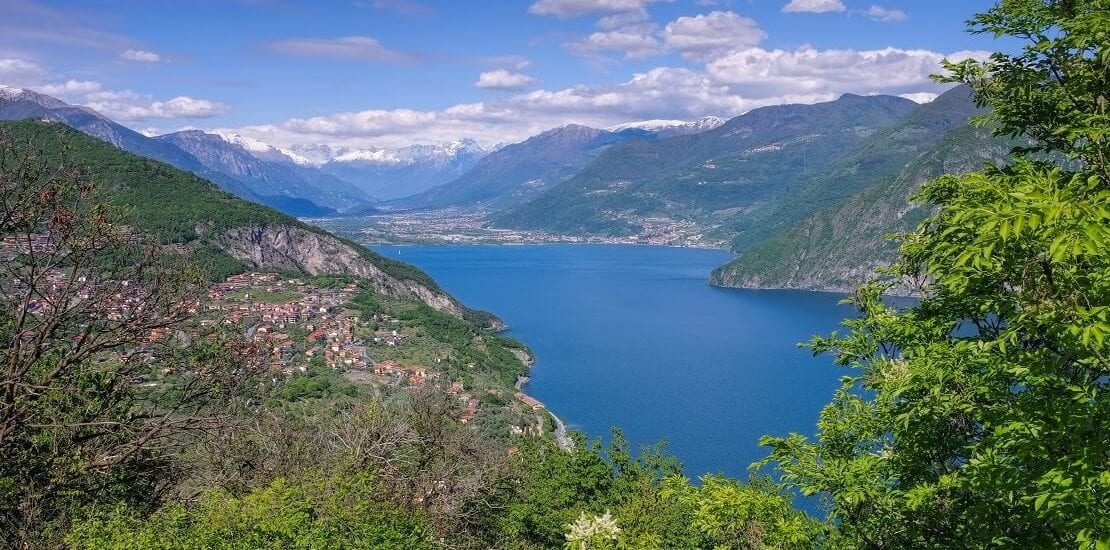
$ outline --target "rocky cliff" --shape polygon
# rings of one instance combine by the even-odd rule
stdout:
[[[399,277],[389,273],[370,259],[366,252],[328,234],[315,232],[300,226],[280,224],[279,225],[253,226],[228,229],[210,238],[230,255],[252,267],[298,271],[313,275],[355,275],[370,281],[378,292],[392,297],[417,299],[435,309],[461,318],[466,309],[444,292],[414,279]],[[203,232],[203,228],[198,228],[198,233]]]

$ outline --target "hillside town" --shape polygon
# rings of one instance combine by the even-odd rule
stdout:
[[[444,392],[459,401],[459,422],[472,423],[482,410],[482,402],[475,390],[499,397],[503,392],[498,388],[476,388],[468,391],[463,381],[449,379],[441,365],[445,358],[441,352],[427,364],[402,358],[416,355],[420,348],[413,328],[384,312],[365,317],[351,307],[351,300],[361,291],[354,282],[324,287],[301,278],[284,276],[274,273],[248,272],[232,276],[211,286],[199,316],[201,326],[221,326],[238,331],[268,353],[270,370],[286,376],[307,372],[313,364],[346,373],[349,377],[389,391],[410,388],[430,388]],[[509,434],[519,436],[543,434],[542,421],[537,418],[534,426],[532,420],[510,424]],[[544,409],[542,403],[518,390],[511,401],[523,412],[538,413]]]

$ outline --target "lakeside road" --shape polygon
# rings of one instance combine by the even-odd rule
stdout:
[[[563,421],[556,415],[548,411],[555,424],[554,436],[559,447],[569,452],[573,450],[574,446],[574,442],[568,435],[566,427]]]
[[[574,442],[569,436],[565,423],[559,417],[549,410],[547,410],[555,425],[554,435],[557,445],[561,448],[569,452],[574,449]],[[514,385],[517,390],[523,392],[523,386],[528,383],[531,377],[525,376],[519,376]]]

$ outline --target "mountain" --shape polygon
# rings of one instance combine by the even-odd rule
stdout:
[[[50,96],[29,90],[0,85],[0,120],[42,119],[61,122],[86,134],[137,155],[160,161],[210,180],[226,191],[245,199],[277,207],[293,215],[324,215],[349,206],[366,203],[371,198],[338,179],[319,172],[310,166],[300,167],[291,155],[288,160],[266,159],[262,151],[245,152],[244,144],[233,139],[221,140],[228,148],[208,138],[183,136],[151,138],[115,122],[92,109],[71,105]],[[250,173],[265,175],[262,179],[243,176]],[[224,164],[242,169],[240,174],[235,170],[226,170]],[[194,152],[205,157],[203,161]],[[262,161],[266,167],[257,166]]]
[[[817,200],[830,203],[791,223],[773,223],[762,226],[778,232],[763,239],[748,237],[741,240],[744,250],[738,258],[713,272],[711,282],[720,286],[794,288],[846,290],[873,276],[875,268],[890,264],[897,256],[897,243],[887,238],[891,234],[909,231],[930,213],[929,207],[911,202],[911,197],[923,184],[944,174],[957,174],[981,168],[985,162],[1004,163],[1016,142],[992,136],[991,129],[970,125],[967,118],[983,113],[973,103],[968,88],[955,88],[919,108],[906,120],[876,137],[874,141],[837,163],[837,167],[814,182],[826,191],[820,195],[815,190],[800,194],[783,209]],[[862,187],[845,198],[839,188],[861,176]]]
[[[384,199],[395,199],[420,193],[458,178],[477,164],[488,153],[473,140],[466,139],[440,144],[419,144],[397,149],[382,149],[378,148],[334,151],[320,147],[303,149],[307,154],[304,158],[327,159],[318,165],[321,171],[352,183],[367,194]]]
[[[954,129],[938,142],[921,153],[893,178],[880,178],[839,205],[823,208],[809,215],[780,233],[749,248],[739,257],[711,273],[710,283],[721,286],[760,288],[794,288],[849,291],[861,282],[874,277],[876,268],[888,265],[897,257],[898,244],[890,235],[910,231],[931,213],[930,207],[912,202],[911,197],[923,184],[944,174],[965,172],[981,168],[984,162],[1005,162],[1012,144],[1005,140],[993,137],[990,130],[965,124]]]
[[[697,120],[691,121],[654,119],[650,120],[630,122],[616,125],[606,128],[607,131],[633,137],[655,137],[662,138],[696,134],[708,131],[723,125],[727,120],[714,116],[708,116]]]
[[[625,138],[615,133],[573,124],[549,130],[519,143],[504,146],[481,159],[476,165],[459,178],[414,196],[387,203],[391,206],[402,208],[437,208],[463,206],[470,207],[492,207],[522,203],[551,186],[573,175],[592,160],[606,147]]]
[[[236,135],[206,133],[198,130],[187,130],[155,137],[155,140],[171,144],[191,154],[206,168],[212,171],[229,175],[244,184],[265,203],[275,205],[314,204],[328,210],[315,212],[292,212],[301,215],[320,215],[357,207],[371,201],[370,197],[349,183],[324,173],[311,166],[301,165],[275,148],[256,141],[249,141]],[[253,151],[246,149],[243,142],[252,147]]]
[[[40,119],[57,121],[132,153],[167,163],[209,179],[218,184],[222,189],[246,199],[257,201],[262,200],[242,183],[232,178],[209,170],[193,156],[173,145],[152,139],[117,123],[91,109],[70,105],[55,98],[29,90],[0,85],[0,120]]]
[[[745,228],[743,221],[760,219],[790,197],[800,184],[914,110],[916,104],[902,97],[845,95],[834,101],[808,105],[783,105],[755,109],[706,132],[660,139],[630,139],[609,148],[573,177],[543,193],[529,203],[493,214],[492,224],[507,228],[542,230],[566,234],[625,235],[643,234],[648,226],[687,227],[696,243],[726,244]]]
[[[186,254],[208,270],[214,280],[248,269],[274,269],[313,275],[344,275],[364,278],[379,293],[394,298],[420,301],[434,309],[458,317],[475,314],[445,292],[428,276],[416,268],[387,258],[270,208],[243,200],[221,190],[209,181],[160,162],[134,155],[54,121],[22,120],[0,122],[0,129],[14,137],[16,142],[33,143],[42,148],[45,162],[62,162],[80,167],[103,185],[110,201],[128,212],[127,222],[138,231],[152,236]]]
[[[252,155],[262,160],[291,163],[304,166],[319,166],[312,159],[289,149],[279,148],[257,139],[226,131],[214,131],[213,133],[229,143],[242,147]]]
[[[973,102],[970,90],[965,87],[955,87],[929,103],[915,106],[907,116],[869,136],[822,169],[797,182],[783,200],[755,215],[738,217],[724,228],[724,234],[735,235],[731,243],[733,250],[742,251],[782,231],[807,215],[824,208],[840,204],[856,193],[879,181],[888,181],[896,177],[913,159],[945,137],[949,132],[968,123],[969,118],[980,112]]]

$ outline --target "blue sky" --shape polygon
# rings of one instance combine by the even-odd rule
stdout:
[[[309,2],[286,0],[87,0],[79,1],[1,0],[6,15],[0,18],[0,83],[33,88],[97,109],[134,128],[157,133],[187,127],[230,129],[282,145],[300,142],[358,146],[389,146],[472,137],[486,143],[519,140],[543,129],[572,122],[602,126],[631,120],[736,115],[755,107],[776,103],[826,101],[844,93],[929,94],[941,90],[925,78],[943,55],[977,56],[1006,46],[984,36],[967,36],[962,21],[992,4],[986,1],[810,0],[537,0],[522,1],[344,0]]]

